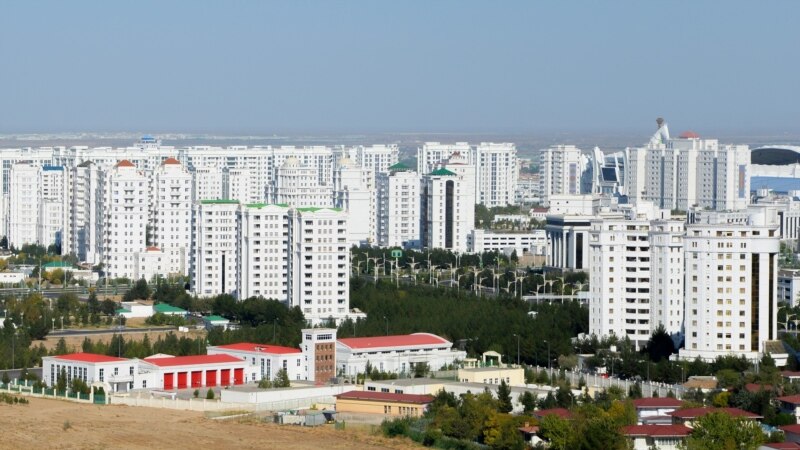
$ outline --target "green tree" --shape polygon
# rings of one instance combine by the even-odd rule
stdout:
[[[642,398],[642,392],[641,385],[639,382],[635,382],[629,387],[628,396],[629,397],[633,399],[637,399]]]
[[[511,391],[510,387],[506,384],[505,380],[501,380],[497,393],[498,405],[498,410],[503,413],[509,413],[513,410],[511,395]]]
[[[213,390],[214,389],[209,388],[206,395],[206,399],[211,400],[212,400],[215,398],[215,394]]]
[[[575,437],[574,428],[570,422],[555,415],[547,415],[540,421],[539,428],[541,437],[545,440],[549,442],[549,449],[556,450],[572,450],[574,445]]]
[[[756,450],[764,440],[764,435],[758,423],[754,421],[733,417],[724,413],[711,413],[697,419],[692,432],[683,445],[684,450]]]
[[[67,388],[67,377],[66,370],[62,368],[62,369],[59,374],[58,374],[56,383],[55,388],[57,392],[65,392]]]
[[[524,391],[519,397],[519,403],[523,405],[523,413],[529,413],[535,410],[536,404],[536,397],[529,391]]]
[[[262,378],[259,382],[258,387],[262,389],[269,389],[273,387],[273,385],[272,381],[266,378]]]
[[[413,368],[414,378],[423,378],[428,375],[430,371],[430,367],[429,367],[428,363],[416,363]]]
[[[286,369],[280,369],[276,374],[275,380],[273,384],[275,388],[286,388],[292,386]]]
[[[124,301],[133,301],[139,299],[145,300],[149,298],[152,292],[151,291],[146,280],[142,278],[136,281],[132,288],[125,293],[124,297]]]

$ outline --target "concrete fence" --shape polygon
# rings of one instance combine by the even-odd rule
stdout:
[[[203,399],[174,399],[163,397],[155,397],[148,395],[110,395],[110,405],[119,404],[131,406],[138,406],[203,412],[212,411],[224,411],[229,410],[246,411],[251,412],[255,411],[255,405],[251,404],[222,402],[217,399],[213,400]]]
[[[29,384],[27,380],[22,384],[10,383],[4,385],[0,383],[0,392],[22,395],[27,397],[55,399],[70,401],[74,402],[91,404],[95,403],[104,404],[108,401],[106,396],[94,396],[93,391],[89,394],[81,394],[69,393],[65,391],[59,392],[54,389],[36,388]]]
[[[565,371],[565,376],[568,382],[576,389],[579,384],[580,378],[583,377],[587,387],[592,391],[605,389],[611,386],[617,386],[627,394],[630,387],[637,382],[633,380],[624,380],[613,377],[606,378],[601,375],[584,374],[579,372]],[[683,398],[687,390],[685,387],[679,384],[674,385],[643,380],[639,382],[641,386],[643,397],[652,397],[657,392],[660,397],[665,397],[671,390],[677,399]],[[559,370],[554,368],[546,368],[534,367],[533,370],[537,373],[540,371],[545,371],[551,379],[559,376]]]

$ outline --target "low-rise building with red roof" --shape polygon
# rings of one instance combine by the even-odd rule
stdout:
[[[135,381],[136,387],[145,389],[152,388],[168,390],[175,389],[194,388],[237,385],[243,384],[248,381],[257,381],[252,379],[247,379],[246,372],[249,365],[247,361],[230,355],[222,354],[212,355],[174,356],[160,355],[139,360],[138,375]]]
[[[800,443],[800,424],[793,424],[789,425],[786,425],[778,427],[783,431],[785,436],[785,440],[791,442]]]
[[[264,344],[246,343],[236,343],[224,345],[207,347],[207,354],[226,354],[247,361],[251,365],[249,379],[259,380],[264,379],[275,380],[278,370],[285,369],[290,380],[307,380],[305,360],[302,352],[299,348],[295,348]]]
[[[794,415],[800,422],[800,395],[792,395],[779,397],[777,399],[780,403],[780,408],[782,412]]]
[[[403,394],[366,391],[351,391],[336,395],[336,413],[364,413],[381,414],[391,416],[404,416],[419,417],[424,413],[428,406],[435,398],[430,395]]]
[[[727,408],[702,407],[697,408],[688,408],[676,410],[669,414],[669,415],[673,417],[673,424],[677,425],[681,424],[692,427],[695,420],[708,414],[715,413],[723,413],[735,417],[739,417],[751,420],[759,420],[763,418],[762,416],[737,408],[725,407]]]
[[[549,415],[554,415],[560,418],[565,419],[572,419],[572,415],[570,411],[564,408],[553,408],[549,409],[538,410],[531,412],[532,416],[540,420]]]
[[[651,398],[642,398],[631,400],[637,412],[638,424],[672,424],[672,418],[669,414],[682,406],[682,401],[669,397],[655,397]]]
[[[413,333],[415,334],[368,337],[346,338],[338,339],[336,343],[336,356],[337,366],[344,375],[353,376],[364,372],[368,363],[377,370],[382,372],[403,374],[413,372],[415,364],[427,364],[431,370],[438,370],[466,357],[466,352],[452,349],[452,342],[434,334],[426,333]]]
[[[79,379],[90,385],[96,382],[106,383],[111,392],[126,391],[134,388],[133,383],[137,365],[136,360],[89,353],[75,353],[64,355],[42,357],[42,369],[43,381],[49,386],[55,386],[59,375],[64,372],[68,386],[73,379]]]
[[[661,450],[677,450],[679,446],[691,432],[690,428],[684,425],[633,425],[622,427],[622,434],[631,441],[633,450],[648,450],[653,448],[657,448]]]

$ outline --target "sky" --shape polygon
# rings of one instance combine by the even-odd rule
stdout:
[[[131,1],[26,1],[4,2],[0,12],[0,133],[95,131],[201,132],[222,134],[435,132],[518,133],[654,129],[658,115],[680,128],[730,132],[800,133],[800,2],[792,1],[422,1]]]

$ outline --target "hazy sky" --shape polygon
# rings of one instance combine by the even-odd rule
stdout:
[[[230,133],[333,132],[533,132],[545,130],[590,131],[654,128],[654,118],[661,114],[680,129],[800,132],[800,1],[585,1],[519,2],[414,1],[315,2],[100,1],[4,2],[0,10],[0,132],[111,131],[173,131]]]

